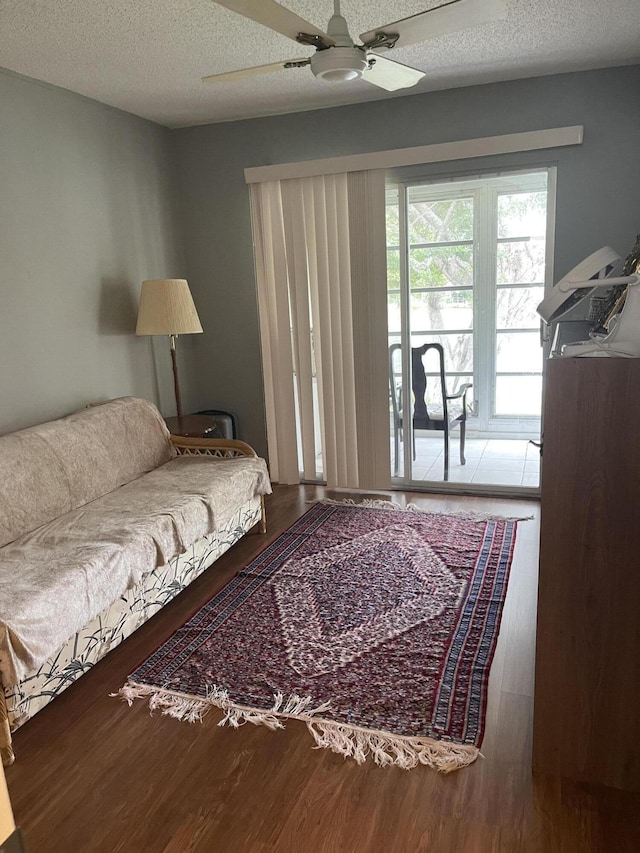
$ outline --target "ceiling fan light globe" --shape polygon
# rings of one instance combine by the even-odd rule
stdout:
[[[328,82],[341,82],[356,79],[361,75],[358,71],[351,69],[336,69],[327,71],[320,75],[322,79]]]
[[[356,47],[333,47],[325,50],[317,51],[311,58],[311,70],[315,76],[328,82],[344,82],[360,78],[369,65],[365,52]]]

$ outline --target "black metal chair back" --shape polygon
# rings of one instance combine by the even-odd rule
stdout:
[[[411,349],[411,378],[413,402],[413,458],[416,459],[415,429],[440,430],[444,432],[444,480],[449,481],[449,431],[458,424],[460,425],[460,464],[465,465],[464,445],[466,436],[467,394],[473,383],[464,383],[454,395],[447,394],[444,355],[444,349],[440,343],[428,343]],[[401,348],[401,344],[392,344],[389,348],[389,365],[390,389],[394,427],[394,476],[398,476],[400,444],[402,435],[403,421],[402,383],[398,384],[396,380],[398,376],[394,363],[394,356]],[[427,398],[427,375],[424,364],[424,356],[431,350],[437,352],[439,361],[438,375],[440,380],[442,411],[429,410]],[[452,411],[450,403],[455,400],[461,400],[461,411]]]

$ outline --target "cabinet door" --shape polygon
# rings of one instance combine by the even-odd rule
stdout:
[[[542,477],[542,513],[533,751],[534,769],[631,790],[640,790],[640,741],[637,730],[640,710],[640,359],[587,359],[552,359],[547,372]]]

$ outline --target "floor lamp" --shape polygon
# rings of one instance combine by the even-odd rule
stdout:
[[[183,417],[176,354],[176,340],[179,335],[199,333],[203,332],[187,281],[183,279],[162,279],[158,280],[147,280],[142,283],[138,312],[136,334],[141,335],[169,335],[177,413],[178,417]]]

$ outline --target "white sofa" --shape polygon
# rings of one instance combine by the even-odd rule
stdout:
[[[266,465],[249,446],[239,441],[171,437],[158,410],[149,402],[135,398],[122,398],[77,412],[68,417],[0,437],[0,748],[4,765],[14,760],[10,734],[175,596],[256,523],[264,531],[263,496],[271,491]]]

